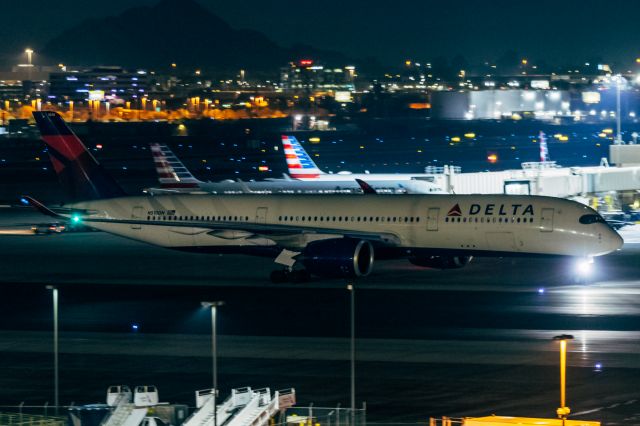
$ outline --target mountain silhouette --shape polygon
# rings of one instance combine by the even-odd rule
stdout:
[[[131,68],[167,69],[174,62],[181,68],[199,68],[209,71],[236,71],[242,68],[254,71],[269,71],[274,73],[289,61],[297,59],[303,54],[329,61],[345,60],[343,56],[334,52],[316,50],[310,46],[286,48],[280,46],[258,31],[232,28],[229,24],[194,0],[161,0],[157,5],[130,8],[118,16],[87,20],[52,39],[43,49],[46,56],[58,62],[73,65],[119,65]]]

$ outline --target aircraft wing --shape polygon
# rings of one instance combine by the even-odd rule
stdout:
[[[177,221],[122,219],[100,218],[87,216],[89,217],[82,217],[81,221],[89,226],[93,223],[111,223],[137,225],[145,226],[156,225],[176,227],[195,228],[217,230],[233,230],[244,231],[267,237],[274,236],[280,236],[296,234],[312,234],[333,235],[345,237],[369,240],[381,243],[385,245],[396,246],[400,245],[400,241],[397,235],[390,233],[382,233],[328,228],[313,226],[279,225],[242,222],[207,221]]]
[[[71,215],[87,215],[96,214],[96,211],[86,210],[73,208],[57,207],[49,207],[29,196],[23,196],[22,199],[23,203],[28,205],[34,208],[41,213],[45,215],[65,220],[69,219]]]

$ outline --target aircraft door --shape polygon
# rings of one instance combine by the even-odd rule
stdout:
[[[143,218],[143,207],[141,206],[134,206],[132,210],[132,214],[131,216],[132,220],[140,220],[140,222]],[[131,229],[141,229],[141,225],[139,224],[131,224]]]
[[[428,209],[427,220],[427,231],[438,231],[438,223],[439,213],[440,209],[438,208],[433,207]]]
[[[554,208],[542,208],[541,218],[540,231],[543,232],[553,232],[553,226]]]
[[[256,211],[256,213],[255,222],[263,224],[266,223],[266,220],[268,209],[267,207],[258,207]]]

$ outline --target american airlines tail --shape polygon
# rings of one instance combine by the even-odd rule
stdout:
[[[325,173],[319,169],[313,160],[294,136],[290,136],[282,135],[282,143],[290,176],[295,179],[306,180],[314,180]]]
[[[73,201],[113,198],[127,195],[111,176],[107,174],[97,161],[86,148],[82,142],[71,130],[57,113],[49,111],[33,112],[38,128],[47,147],[55,171],[69,198]]]
[[[168,146],[155,143],[151,143],[150,148],[154,161],[161,189],[189,189],[200,188],[201,181],[195,178],[192,174],[169,148]]]

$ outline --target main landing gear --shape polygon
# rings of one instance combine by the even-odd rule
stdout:
[[[283,283],[287,282],[300,283],[308,282],[311,277],[310,273],[305,269],[296,269],[290,270],[288,268],[272,271],[270,275],[270,279],[272,283]]]

